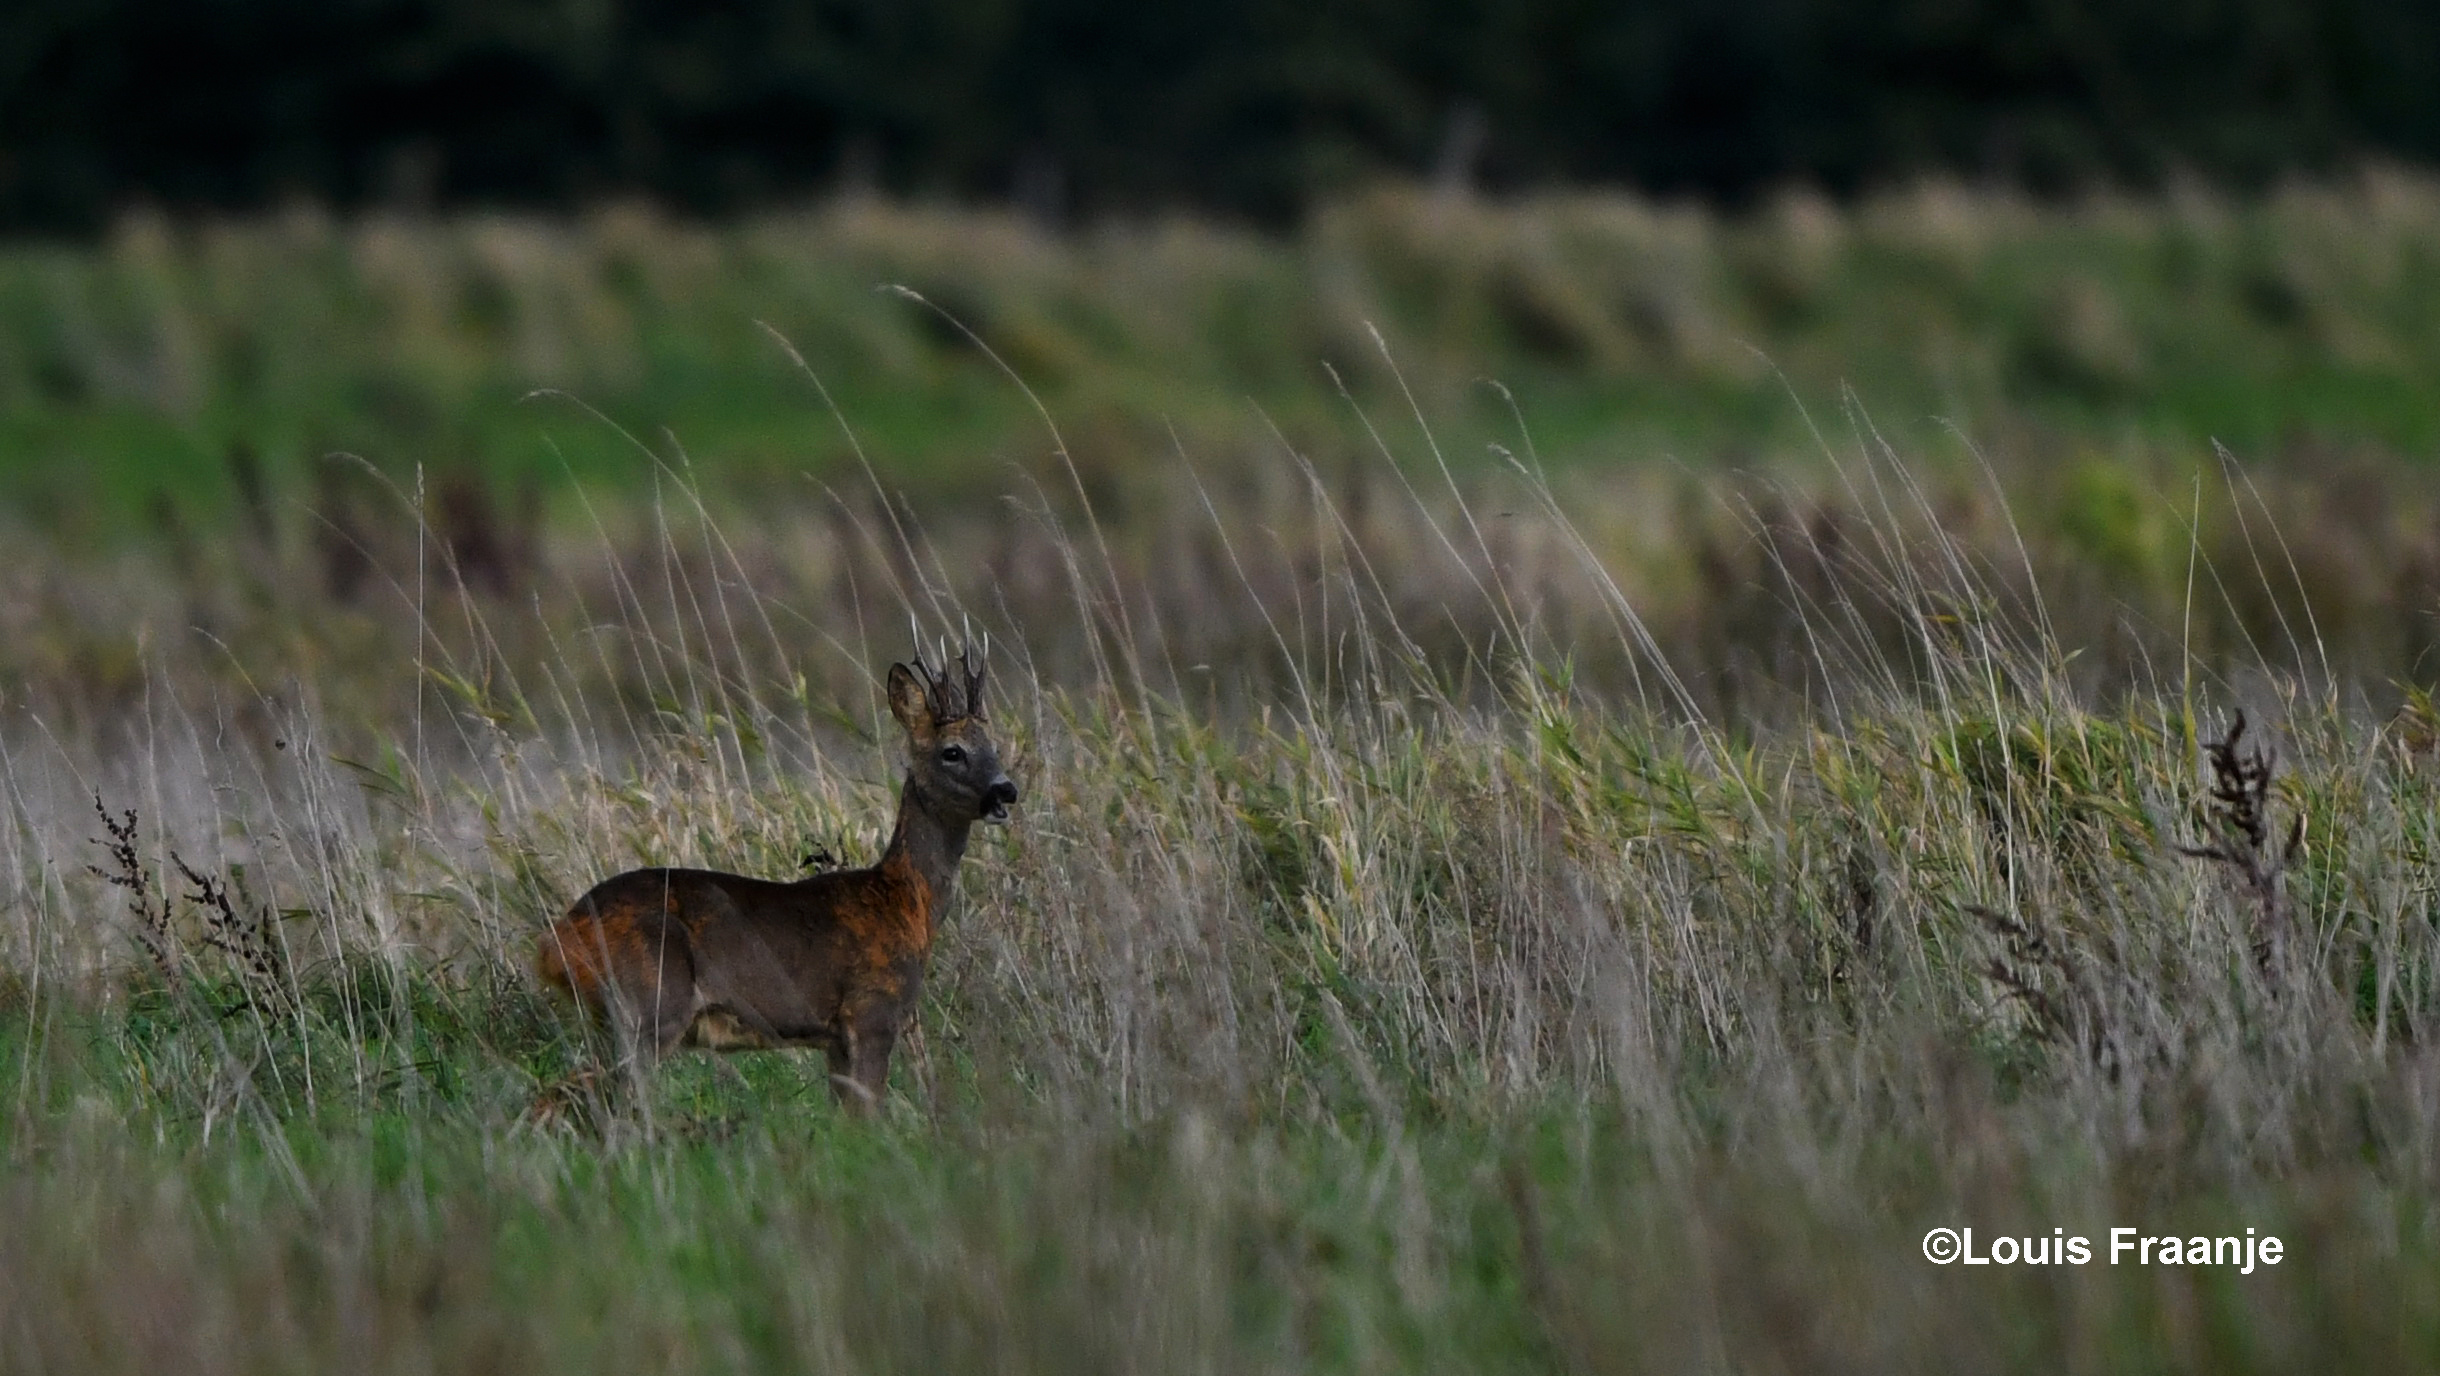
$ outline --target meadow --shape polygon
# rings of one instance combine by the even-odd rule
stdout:
[[[896,488],[935,502],[997,497],[1045,453],[1033,409],[965,334],[976,333],[1050,405],[1087,477],[1112,484],[1182,446],[1207,463],[1262,456],[1284,438],[1321,461],[1368,454],[1339,393],[1388,410],[1411,388],[1456,454],[1516,438],[1494,378],[1529,400],[1536,442],[1554,466],[1768,466],[1819,450],[1792,397],[1832,413],[1851,387],[1914,456],[1949,448],[1948,425],[1988,451],[2035,458],[2190,459],[2214,438],[2255,463],[2347,453],[2426,454],[2440,439],[2426,384],[2440,358],[2440,185],[2417,173],[2378,172],[2241,201],[2192,187],[2148,200],[2100,195],[2060,205],[1936,183],[1840,207],[1794,193],[1738,215],[1594,192],[1497,203],[1393,187],[1323,207],[1285,238],[1192,219],[1150,218],[1049,230],[1020,216],[856,199],[714,225],[618,205],[568,220],[498,214],[329,216],[312,208],[201,223],[133,212],[99,245],[0,244],[0,487],[15,508],[98,532],[148,529],[161,511],[217,523],[257,488],[312,490],[330,452],[563,493],[570,480],[634,496],[651,475],[616,429],[704,457],[719,495],[817,500],[804,478],[853,471],[851,446],[765,325],[800,349]],[[1381,367],[1375,329],[1393,349],[1403,380]]]
[[[1840,209],[1795,198],[1738,218],[1593,196],[1494,206],[1393,191],[1324,212],[1292,243],[1185,224],[1045,232],[1008,219],[862,203],[719,229],[611,210],[584,221],[130,222],[107,245],[0,250],[0,480],[13,559],[0,568],[0,1152],[0,1364],[11,1370],[2418,1370],[2440,1366],[2439,708],[2428,689],[2440,550],[2428,382],[2440,342],[2440,190],[2401,173],[2239,204],[2202,194],[2050,207],[1937,187]],[[980,832],[882,1114],[845,1119],[811,1055],[686,1056],[645,1081],[583,1074],[594,1049],[526,967],[539,928],[596,878],[646,862],[784,875],[876,854],[900,770],[877,682],[921,635],[992,634],[996,729],[1025,795],[1013,827]],[[2276,1266],[2112,1263],[2110,1229],[2283,1240]],[[1933,1228],[2093,1241],[2091,1264],[1932,1265]]]

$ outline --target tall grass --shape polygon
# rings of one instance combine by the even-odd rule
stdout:
[[[1398,395],[1366,331],[1378,324],[1457,450],[1510,433],[1506,407],[1476,381],[1487,372],[1519,386],[1554,468],[1611,467],[1653,455],[1806,468],[1815,446],[1785,398],[1858,388],[1917,454],[1942,443],[1934,416],[2002,452],[2057,465],[2131,456],[2189,466],[2215,438],[2258,460],[2431,453],[2440,192],[2421,174],[2383,173],[2241,201],[2200,191],[2051,203],[1934,184],[1838,206],[1796,194],[1738,216],[1596,192],[1487,203],[1389,187],[1324,208],[1293,235],[1270,237],[1195,221],[1110,222],[1059,235],[1012,217],[858,199],[714,227],[615,206],[573,219],[375,215],[340,221],[306,208],[247,222],[130,216],[102,244],[0,246],[0,494],[98,541],[180,522],[216,531],[257,501],[319,490],[325,453],[360,453],[401,474],[412,466],[639,495],[651,472],[555,393],[579,397],[648,436],[671,431],[720,461],[711,495],[728,506],[856,473],[846,437],[805,422],[805,381],[749,322],[766,321],[813,357],[892,480],[936,503],[1050,472],[1030,411],[948,321],[971,325],[1046,395],[1089,482],[1123,486],[1144,453],[1259,454],[1276,426],[1325,465],[1368,452],[1364,436],[1338,423],[1337,381],[1375,403]],[[875,287],[913,287],[945,317]]]
[[[942,519],[856,492],[767,521],[713,515],[674,467],[658,496],[478,557],[437,487],[368,490],[356,515],[276,515],[258,543],[94,564],[31,558],[5,731],[0,1091],[9,1105],[0,1207],[0,1350],[11,1369],[762,1369],[2411,1370],[2440,1353],[2434,814],[2440,717],[2420,693],[2381,713],[2325,611],[2336,606],[2280,493],[2215,473],[2209,502],[2087,501],[2106,536],[2079,536],[1861,446],[1814,492],[1458,475],[1398,445],[1373,468],[1195,463],[1099,504],[1087,473]],[[783,1053],[673,1063],[640,1096],[596,1091],[581,1035],[524,969],[533,933],[595,878],[643,862],[792,874],[814,848],[869,859],[896,779],[872,684],[913,618],[930,635],[988,626],[1022,816],[981,836],[880,1125],[842,1121],[815,1065]],[[1935,1225],[1994,1235],[2278,1234],[2277,1267],[1933,1267],[1918,1242]],[[2207,751],[2239,707],[2273,743],[2261,887],[2192,850],[2244,842]],[[2122,537],[2155,574],[2096,592],[2076,540]]]

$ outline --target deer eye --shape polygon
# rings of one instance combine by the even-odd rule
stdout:
[[[960,746],[952,744],[942,748],[940,752],[940,759],[944,762],[953,764],[962,762],[966,757],[966,751]]]

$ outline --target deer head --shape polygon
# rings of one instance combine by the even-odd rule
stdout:
[[[963,824],[981,820],[1004,825],[1009,819],[1009,807],[1018,801],[1018,790],[1002,769],[983,714],[984,670],[970,645],[959,652],[953,678],[943,650],[943,664],[938,671],[924,664],[919,650],[908,662],[892,665],[886,688],[893,715],[907,732],[911,758],[909,781],[923,805],[943,821]]]

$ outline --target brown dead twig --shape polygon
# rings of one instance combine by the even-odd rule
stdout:
[[[172,849],[168,859],[189,887],[184,897],[202,913],[204,943],[227,958],[249,1005],[271,1012],[288,1006],[294,994],[287,978],[286,950],[278,934],[276,913],[260,904],[242,912],[226,880],[197,871]],[[173,990],[186,988],[186,953],[175,932],[173,896],[158,883],[140,855],[138,813],[132,807],[114,816],[97,794],[93,801],[109,839],[93,838],[109,858],[107,867],[89,864],[86,869],[108,885],[126,891],[137,942]]]
[[[2283,839],[2274,845],[2270,795],[2277,765],[2276,748],[2239,748],[2247,723],[2240,710],[2223,738],[2203,747],[2214,774],[2209,797],[2209,818],[2219,838],[2209,845],[2177,847],[2184,856],[2225,866],[2254,899],[2257,913],[2254,954],[2265,973],[2283,966],[2292,918],[2284,890],[2284,875],[2300,849],[2304,828],[2302,815],[2292,818]]]
[[[171,922],[170,898],[158,889],[140,857],[138,845],[138,813],[131,807],[115,818],[97,793],[93,802],[110,839],[92,838],[92,843],[102,847],[110,862],[109,869],[89,864],[86,869],[109,885],[127,891],[129,910],[136,920],[134,936],[171,988],[183,988],[183,969]]]
[[[290,1001],[293,989],[287,978],[287,965],[272,909],[258,904],[242,914],[232,900],[228,883],[195,870],[173,849],[169,858],[190,887],[187,897],[203,914],[205,942],[228,958],[250,1003],[269,1012],[283,1009]]]
[[[2036,926],[1978,903],[1964,908],[2000,938],[2005,949],[1986,966],[1986,974],[2026,1010],[2041,1040],[2077,1047],[2097,1065],[2115,1075],[2120,1052],[2086,968]]]

